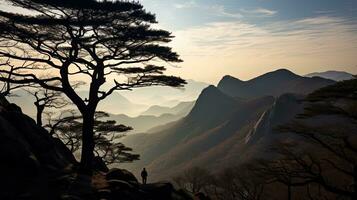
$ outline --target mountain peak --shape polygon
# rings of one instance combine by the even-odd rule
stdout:
[[[209,92],[217,90],[217,88],[213,85],[209,85],[209,86],[205,88],[202,92],[202,93],[207,92]]]
[[[221,80],[221,81],[226,80],[224,81],[232,80],[237,81],[241,81],[241,80],[237,78],[230,75],[225,75]]]
[[[236,102],[234,99],[224,94],[216,87],[212,85],[211,85],[209,86],[203,90],[196,102],[191,112],[192,117],[193,116],[203,116],[205,115],[201,112],[208,114],[207,113],[215,114],[226,111],[225,107],[226,108],[231,109]]]
[[[278,74],[288,76],[292,76],[297,77],[298,75],[287,69],[283,68],[279,69],[275,71],[273,71],[269,73],[266,74]]]
[[[214,98],[219,98],[223,96],[225,96],[218,88],[213,85],[210,85],[202,91],[198,99],[199,101],[199,99]]]
[[[229,84],[233,82],[235,83],[236,82],[245,82],[237,78],[230,75],[226,75],[219,81],[218,85],[218,89],[220,85],[223,84]]]

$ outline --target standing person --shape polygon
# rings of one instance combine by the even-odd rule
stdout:
[[[148,173],[147,172],[145,168],[144,167],[141,173],[142,180],[143,184],[146,184],[147,180]]]

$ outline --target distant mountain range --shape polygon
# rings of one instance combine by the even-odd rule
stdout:
[[[187,106],[190,111],[190,106],[189,102],[195,101],[203,89],[208,86],[208,84],[191,80],[187,80],[188,84],[184,88],[154,87],[141,88],[131,91],[125,91],[115,92],[99,103],[98,110],[103,111],[117,115],[122,114],[132,117],[138,116],[142,114],[147,115],[153,115],[158,116],[164,114],[180,114],[182,117],[182,113],[176,113],[181,110],[180,106],[184,107]],[[25,114],[31,116],[35,116],[34,98],[25,91],[21,90],[18,90],[14,92],[16,96],[8,99],[12,102],[15,103],[21,107]],[[82,90],[77,92],[83,99],[87,97],[89,91]],[[179,104],[181,105],[177,108],[171,108],[178,105]],[[151,105],[156,107],[150,109]],[[158,110],[159,107],[162,111]]]
[[[187,83],[184,88],[174,88],[159,86],[143,88],[139,88],[131,91],[123,91],[119,93],[135,104],[158,105],[158,106],[171,107],[175,106],[181,102],[195,101],[203,89],[207,87],[209,84],[192,80],[187,80]]]
[[[268,73],[247,81],[242,81],[238,79],[231,76],[226,76],[219,82],[217,87],[224,93],[228,95],[233,97],[248,98],[254,98],[266,95],[271,95],[276,97],[288,92],[291,93],[295,93],[306,94],[311,92],[326,85],[334,83],[333,80],[326,79],[319,77],[311,77],[313,78],[299,76],[288,70],[284,69],[279,70]]]
[[[152,106],[141,114],[142,115],[146,115],[159,116],[163,114],[183,115],[187,115],[193,107],[195,102],[193,101],[191,102],[180,102],[180,103],[173,107],[168,107],[156,105]]]
[[[304,76],[309,77],[320,77],[337,81],[349,80],[354,78],[353,74],[347,73],[348,72],[338,71],[334,71],[332,70],[330,71],[323,72],[319,72],[311,73]]]
[[[334,83],[334,81],[321,78],[309,78],[299,76],[287,70],[278,70],[258,77],[249,81],[241,81],[233,77],[225,76],[216,87],[210,86],[203,90],[189,114],[182,119],[154,129],[150,134],[141,134],[131,135],[123,138],[123,143],[133,148],[137,153],[141,154],[141,160],[130,164],[121,165],[137,172],[145,166],[150,172],[152,178],[157,180],[174,175],[189,167],[196,166],[206,167],[213,170],[235,165],[260,156],[270,156],[260,152],[267,152],[266,148],[279,139],[288,139],[289,135],[272,134],[276,125],[286,122],[302,111],[303,107],[301,100],[305,94],[321,87]]]
[[[150,106],[143,104],[135,104],[130,101],[126,98],[117,92],[115,92],[109,96],[98,105],[98,110],[113,113],[113,114],[124,113],[131,116],[137,116],[142,112]],[[24,113],[32,117],[36,115],[36,110],[34,104],[35,98],[25,91],[23,90],[16,90],[13,97],[8,98],[11,102],[15,103],[21,107]],[[79,96],[84,99],[87,98],[88,92],[86,91],[78,91]],[[68,108],[75,108],[74,105]]]
[[[166,124],[180,119],[186,116],[191,110],[195,102],[183,102],[173,107],[168,107],[152,106],[146,111],[140,115],[136,117],[130,117],[126,115],[122,114],[116,115],[110,114],[110,118],[122,124],[133,127],[133,130],[129,134],[140,133],[148,133],[152,128]]]

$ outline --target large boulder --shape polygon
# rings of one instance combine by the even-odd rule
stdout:
[[[119,180],[129,182],[136,184],[138,184],[138,180],[136,178],[132,173],[127,170],[123,169],[113,168],[109,170],[109,171],[106,175],[106,179],[109,180]]]
[[[137,185],[132,183],[120,180],[108,180],[109,185],[107,188],[98,190],[98,195],[97,193],[99,199],[114,200],[118,199],[133,200],[193,200],[193,197],[189,194],[181,190],[175,190],[171,183],[157,183],[141,185],[141,184]]]

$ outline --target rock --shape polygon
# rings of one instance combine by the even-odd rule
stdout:
[[[120,180],[133,183],[136,184],[138,184],[138,181],[134,175],[130,172],[124,169],[113,168],[111,169],[110,169],[106,176],[106,179],[109,180]]]
[[[212,200],[210,198],[203,193],[202,192],[198,192],[200,193],[195,194],[195,198],[198,200]]]
[[[94,171],[104,172],[108,172],[109,170],[109,169],[105,163],[104,162],[102,158],[98,156],[96,156],[93,161],[93,167]]]
[[[193,199],[188,194],[183,192],[184,191],[176,191],[171,183],[167,183],[163,182],[162,183],[158,183],[142,185],[141,184],[140,188],[145,194],[145,198],[143,199],[153,199],[177,200],[189,200]]]

